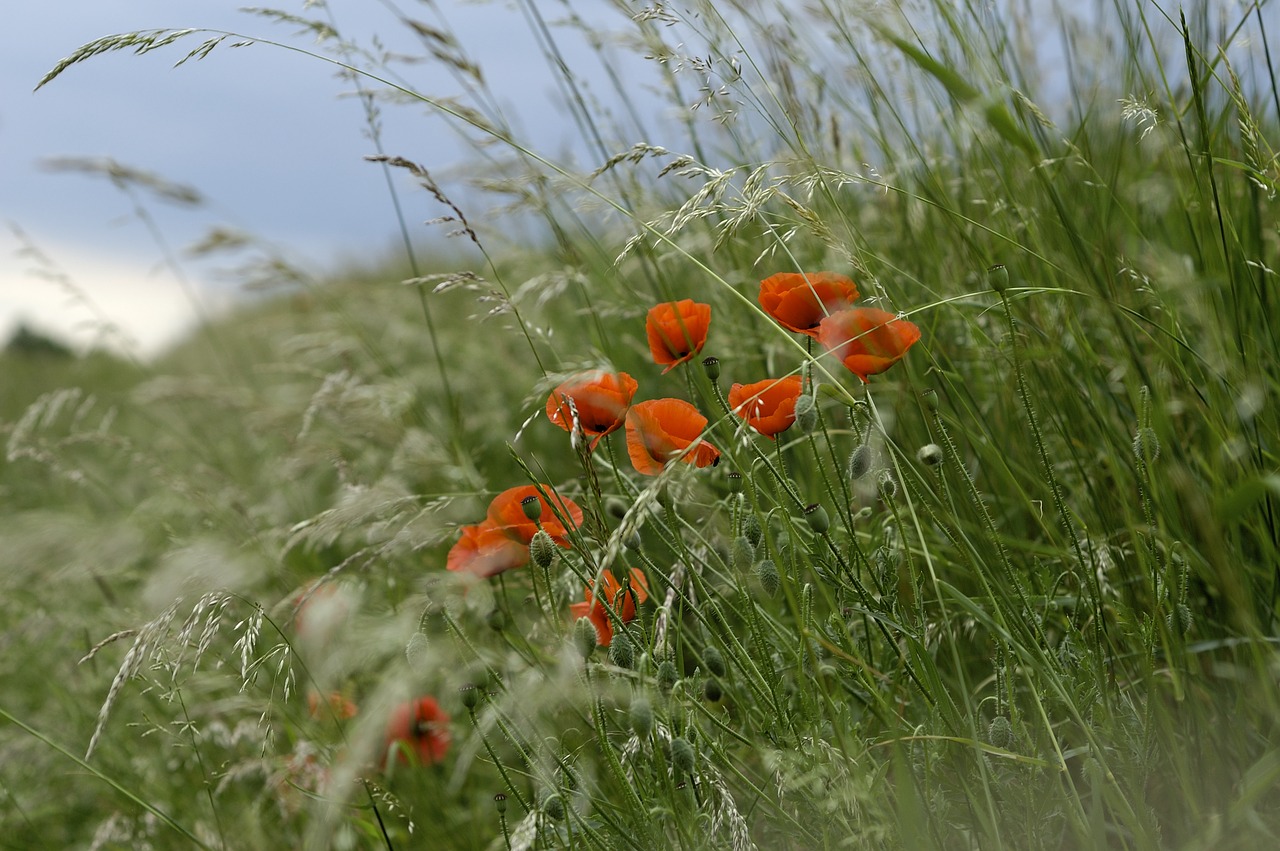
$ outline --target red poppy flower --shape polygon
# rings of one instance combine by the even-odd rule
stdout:
[[[583,511],[571,500],[560,497],[544,485],[542,489],[550,494],[557,510],[553,511],[533,484],[507,489],[491,501],[486,519],[479,524],[461,527],[462,535],[448,553],[446,564],[447,570],[468,572],[484,579],[529,563],[529,545],[540,526],[528,518],[521,503],[526,497],[535,496],[542,505],[541,526],[559,546],[568,547],[568,529],[579,527],[583,521]],[[557,517],[557,513],[569,522],[569,527]]]
[[[699,468],[718,464],[720,451],[705,441],[700,442],[692,451],[685,452],[700,437],[708,422],[691,404],[677,399],[667,398],[638,403],[629,410],[626,419],[628,453],[637,471],[645,475],[658,475],[669,461],[678,458]]]
[[[660,304],[652,308],[647,315],[646,330],[651,353],[655,363],[667,365],[664,374],[679,364],[692,358],[701,351],[706,341],[711,315],[711,305],[693,302],[690,298],[679,301]]]
[[[770,379],[746,385],[734,383],[728,395],[728,402],[733,412],[744,419],[750,427],[770,439],[791,427],[795,420],[795,406],[803,388],[803,381],[798,375],[781,379]]]
[[[396,760],[403,764],[415,757],[419,764],[426,765],[439,762],[445,756],[451,741],[447,726],[450,717],[441,709],[434,698],[424,696],[398,705],[392,710],[386,731],[384,753],[389,758],[394,751]]]
[[[868,376],[885,371],[904,356],[907,350],[920,339],[921,333],[918,327],[909,321],[897,319],[894,314],[874,308],[859,308],[836,312],[819,324],[817,339],[866,384]]]
[[[819,323],[830,314],[845,309],[860,297],[854,281],[837,273],[823,271],[814,273],[781,273],[770,276],[761,282],[759,301],[764,310],[787,329],[814,337]]]
[[[634,568],[630,572],[630,586],[626,592],[610,570],[603,571],[594,594],[590,585],[585,589],[585,601],[570,604],[571,614],[576,618],[588,617],[595,627],[598,645],[610,646],[613,635],[613,623],[602,601],[606,600],[621,623],[628,623],[635,619],[638,605],[648,599],[647,578],[641,570]]]
[[[573,430],[574,408],[584,434],[593,437],[589,448],[594,449],[600,439],[623,425],[627,411],[638,388],[637,381],[625,372],[613,373],[597,371],[582,374],[556,387],[547,399],[546,412],[551,422],[568,431]]]

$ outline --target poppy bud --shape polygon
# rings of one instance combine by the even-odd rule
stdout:
[[[864,443],[858,446],[851,455],[848,464],[848,478],[855,481],[863,477],[870,470],[872,459],[872,452],[870,446]]]
[[[563,801],[560,796],[556,794],[552,794],[545,799],[542,807],[543,811],[547,816],[556,821],[564,820],[565,815],[565,806]]]
[[[464,707],[470,710],[474,709],[478,704],[480,700],[480,690],[473,684],[466,684],[460,688],[461,699]]]
[[[1008,286],[1009,274],[1005,265],[1001,264],[997,264],[988,268],[987,273],[988,281],[992,289],[998,293],[1004,294]]]
[[[637,533],[633,532],[624,539],[624,544],[627,548],[638,552],[642,546],[642,537]]]
[[[702,360],[704,368],[709,379],[713,382],[718,380],[721,373],[720,363],[717,357],[710,356]]]
[[[933,467],[941,463],[943,459],[943,450],[936,444],[930,443],[921,447],[917,453],[917,460],[926,466]]]
[[[529,550],[532,561],[544,570],[550,568],[556,556],[556,544],[550,535],[544,530],[539,529],[534,535],[530,542]]]
[[[880,475],[877,482],[878,493],[882,499],[888,501],[893,499],[897,491],[897,485],[892,475],[888,470],[883,470]]]
[[[761,543],[763,534],[761,525],[758,517],[754,514],[748,514],[743,518],[742,525],[742,534],[748,541],[752,547],[758,547]]]
[[[1159,441],[1155,430],[1149,427],[1143,427],[1138,430],[1133,440],[1133,451],[1138,460],[1146,465],[1158,459],[1160,451]]]
[[[755,549],[745,535],[739,535],[734,541],[731,553],[731,560],[732,566],[736,569],[741,570],[745,569],[754,562]]]
[[[647,738],[652,730],[654,718],[650,702],[645,697],[637,697],[632,700],[630,708],[630,720],[633,731],[641,738]]]
[[[427,654],[429,642],[428,638],[423,632],[415,632],[410,638],[405,649],[406,658],[411,668],[422,672],[427,667]]]
[[[704,684],[704,697],[709,701],[713,703],[719,702],[723,695],[722,688],[717,679],[713,677],[709,677]]]
[[[494,608],[486,617],[486,623],[494,632],[501,632],[505,627],[507,623],[507,617],[505,612],[499,608]]]
[[[630,669],[634,663],[634,647],[627,633],[619,630],[614,636],[609,648],[609,658],[614,665],[620,668]]]
[[[665,693],[669,693],[679,678],[674,663],[668,659],[662,661],[659,665],[656,676],[658,686]]]
[[[494,795],[495,806],[500,814],[505,814],[507,806],[506,803],[507,797],[504,793],[498,793]]]
[[[811,530],[815,533],[820,535],[824,535],[828,532],[830,525],[830,519],[824,507],[820,503],[815,503],[808,506],[804,509],[805,518]]]
[[[540,520],[542,513],[542,504],[540,498],[536,495],[528,495],[521,499],[520,504],[524,514],[529,520],[536,523]]]
[[[1175,607],[1166,617],[1166,624],[1170,631],[1178,635],[1186,635],[1190,630],[1193,624],[1193,619],[1191,611],[1185,604],[1179,603]]]
[[[766,594],[772,596],[776,594],[780,585],[780,578],[777,566],[773,560],[765,558],[755,566],[756,576]]]
[[[794,412],[796,424],[803,433],[810,433],[816,429],[818,422],[818,413],[814,397],[807,394],[803,394],[796,398]]]
[[[572,635],[573,644],[584,659],[589,658],[597,646],[598,640],[595,627],[587,617],[581,617],[575,623]]]
[[[726,666],[723,657],[718,649],[712,646],[705,647],[703,655],[703,660],[709,672],[714,676],[721,677],[725,675],[726,671]]]
[[[921,395],[927,409],[932,413],[937,413],[939,406],[939,400],[937,392],[932,388],[926,388]]]
[[[693,746],[687,739],[677,736],[672,739],[670,747],[672,763],[677,772],[684,774],[692,773],[695,763],[695,754]]]
[[[1016,738],[1010,720],[1002,714],[992,719],[988,729],[987,738],[988,743],[1004,750],[1009,750],[1016,744]]]

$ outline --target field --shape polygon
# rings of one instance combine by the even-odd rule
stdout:
[[[0,359],[0,848],[1260,849],[1280,846],[1280,294],[1277,289],[1280,98],[1270,46],[1280,29],[1273,2],[1101,3],[1066,12],[1055,4],[768,2],[616,3],[616,26],[593,31],[603,69],[621,51],[648,56],[676,119],[647,120],[623,77],[560,65],[557,39],[583,36],[570,4],[523,0],[594,160],[568,163],[523,143],[490,105],[483,74],[448,32],[405,18],[423,40],[423,64],[402,65],[328,27],[322,3],[264,24],[263,49],[307,50],[321,75],[344,69],[377,134],[380,109],[425,108],[445,114],[476,141],[477,187],[444,186],[412,151],[384,151],[395,192],[427,194],[455,236],[446,252],[416,249],[409,221],[404,254],[330,280],[316,280],[265,257],[245,277],[277,286],[149,363],[12,345]],[[183,31],[130,34],[87,45],[45,80],[84,72],[101,53],[158,51],[193,62],[244,37]],[[476,98],[467,105],[417,87],[434,70],[460,75]]]

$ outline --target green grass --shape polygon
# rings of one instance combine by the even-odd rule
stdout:
[[[1267,5],[1194,4],[1185,19],[1155,3],[1100,5],[1081,18],[1003,16],[984,5],[929,4],[912,18],[825,1],[790,19],[771,4],[723,3],[617,19],[619,42],[655,58],[655,76],[685,117],[634,146],[633,90],[617,76],[560,68],[574,120],[600,159],[585,166],[556,163],[512,137],[464,51],[433,24],[421,32],[435,63],[470,81],[474,112],[418,89],[407,71],[335,36],[312,49],[318,73],[352,65],[374,117],[388,86],[499,142],[490,187],[545,225],[545,244],[504,248],[504,222],[460,205],[408,159],[387,162],[470,228],[447,267],[406,258],[329,283],[306,281],[217,322],[154,363],[6,361],[3,418],[0,710],[0,843],[14,847],[891,848],[1268,848],[1280,832],[1277,393],[1280,377],[1275,311],[1277,99]],[[632,471],[621,430],[584,455],[543,415],[548,392],[568,374],[604,365],[637,377],[641,399],[680,397],[699,407],[723,461],[713,470],[675,464],[656,481]],[[903,360],[865,386],[836,360],[774,324],[756,303],[759,281],[774,272],[823,269],[853,276],[865,301],[906,314],[924,334]],[[535,480],[576,501],[590,518],[548,569],[532,565],[476,582],[443,567],[460,525],[478,523],[494,494]],[[600,569],[645,571],[652,597],[615,647],[579,653],[569,609]],[[741,429],[719,401],[730,385],[796,373],[812,379],[819,418],[771,442]],[[663,376],[645,346],[644,315],[654,303],[685,298],[711,304],[716,381],[695,360]],[[391,707],[419,693],[438,697],[453,741],[440,764],[380,766]],[[58,72],[112,49],[222,50],[219,33],[117,37],[89,46]],[[294,621],[298,603],[321,576],[341,605],[313,632]],[[340,692],[360,707],[354,719],[307,710],[307,692]],[[549,62],[585,25],[571,19],[545,29]],[[1066,46],[1058,68],[1037,57],[1051,38]]]

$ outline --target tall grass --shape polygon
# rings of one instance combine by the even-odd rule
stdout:
[[[223,33],[157,32],[108,37],[69,56],[44,83],[103,52],[167,50],[192,59],[250,38],[345,68],[375,132],[388,99],[428,106],[489,141],[481,186],[510,205],[490,215],[472,191],[442,183],[414,151],[375,150],[396,191],[390,222],[410,203],[430,203],[461,232],[458,267],[431,268],[407,250],[381,270],[322,285],[294,276],[291,292],[215,324],[117,390],[58,386],[4,415],[4,644],[0,787],[5,841],[17,847],[1264,848],[1280,830],[1277,663],[1278,507],[1275,298],[1277,93],[1270,4],[1101,4],[1079,9],[981,4],[620,3],[612,30],[583,22],[570,3],[517,2],[556,73],[590,162],[561,162],[522,143],[442,16],[399,20],[421,39],[428,67],[453,72],[468,101],[433,95],[373,47],[350,43],[323,3],[277,19],[322,36],[317,47]],[[655,479],[632,470],[621,430],[594,449],[547,421],[547,395],[566,378],[597,367],[638,377],[641,399],[680,397],[710,419],[702,438],[723,453],[716,469],[672,463]],[[760,280],[776,272],[828,270],[854,277],[865,303],[907,316],[924,335],[899,363],[864,385],[818,344],[778,327],[756,301]],[[536,482],[567,533],[528,565],[486,579],[444,569],[447,554],[498,492]],[[774,442],[747,429],[725,400],[730,384],[801,374],[814,407]],[[689,298],[712,306],[705,354],[662,376],[645,349],[645,313],[655,304]],[[636,568],[649,588],[632,621],[624,597],[607,600],[608,650],[568,607]],[[613,58],[621,48],[646,55],[678,121],[652,120]],[[430,694],[443,710],[406,742],[388,731],[398,705]],[[511,214],[539,220],[546,241],[512,252],[501,244]],[[582,39],[598,50],[588,73],[563,60]],[[398,758],[447,732],[447,753]],[[561,498],[583,508],[576,530]]]

